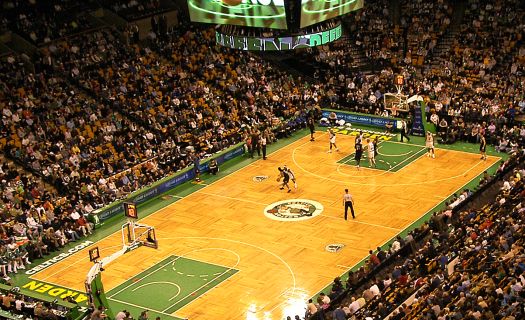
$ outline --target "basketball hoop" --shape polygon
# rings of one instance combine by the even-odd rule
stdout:
[[[409,111],[409,106],[407,102],[407,96],[402,94],[400,92],[396,93],[385,93],[384,96],[384,106],[386,110],[390,110],[392,115],[393,116],[398,115],[400,111],[401,112],[405,112]]]

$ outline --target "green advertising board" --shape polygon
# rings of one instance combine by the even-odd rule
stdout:
[[[268,37],[253,37],[237,35],[229,35],[216,31],[216,41],[218,45],[234,49],[252,51],[274,51],[289,50],[312,47],[323,45],[334,41],[340,38],[342,34],[341,24],[334,27],[334,28],[319,32],[308,34],[274,38]]]

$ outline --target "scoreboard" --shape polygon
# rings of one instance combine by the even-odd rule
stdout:
[[[364,0],[187,0],[191,22],[209,23],[223,25],[236,25],[249,27],[290,30],[307,27],[348,13],[362,8],[364,4]]]
[[[138,218],[138,214],[136,204],[131,202],[125,202],[124,205],[124,212],[126,217],[132,219],[137,220]]]
[[[234,25],[263,28],[280,29],[287,29],[286,17],[284,0],[188,0],[188,7],[191,21],[196,22],[219,24]]]
[[[334,18],[362,8],[364,0],[302,0],[301,5],[300,24],[300,28],[302,28]]]

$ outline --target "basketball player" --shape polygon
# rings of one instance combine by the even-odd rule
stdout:
[[[373,141],[374,149],[374,159],[377,158],[378,154],[378,145],[379,141],[378,140],[378,136],[376,136]]]
[[[332,128],[329,128],[328,131],[329,131],[329,135],[330,147],[328,153],[331,153],[332,151],[332,147],[335,147],[336,151],[339,152],[339,150],[336,144],[336,137],[335,133],[334,133]]]
[[[196,182],[201,182],[200,175],[201,171],[200,170],[200,158],[198,154],[196,152],[194,155],[193,161],[194,165],[195,179]]]
[[[410,139],[407,134],[409,130],[407,123],[403,118],[401,121],[401,142],[403,142],[403,137],[405,137],[406,138],[409,143],[410,141]]]
[[[290,179],[294,184],[294,188],[297,189],[297,184],[295,176],[292,170],[285,165],[284,164],[283,168],[286,172],[287,171],[290,177]]]
[[[310,131],[310,135],[311,137],[310,141],[315,141],[314,137],[315,129],[315,121],[313,116],[312,116],[308,118],[307,124]]]
[[[429,131],[427,131],[426,140],[426,147],[428,151],[427,153],[427,157],[430,157],[435,158],[435,154],[434,139],[433,134]]]
[[[356,143],[362,144],[363,136],[363,132],[361,131],[359,131],[359,135],[356,138],[356,139],[355,143],[358,144]]]
[[[288,193],[292,191],[288,185],[288,183],[290,179],[289,173],[285,170],[280,167],[278,167],[278,169],[280,173],[278,178],[277,179],[278,183],[282,177],[283,179],[283,180],[280,190],[284,190],[285,185],[288,190]]]
[[[375,150],[373,142],[368,138],[367,141],[368,156],[369,162],[371,166],[376,167],[375,154]]]
[[[483,134],[481,134],[480,137],[480,148],[481,160],[485,160],[487,159],[486,150],[486,140]]]
[[[360,170],[360,163],[363,152],[362,141],[360,136],[358,136],[357,138],[356,136],[355,147],[355,160],[357,165],[357,169]]]

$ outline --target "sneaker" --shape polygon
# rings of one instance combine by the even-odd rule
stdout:
[[[284,187],[281,187],[280,190],[284,190]]]
[[[291,189],[287,189],[289,190],[286,192],[290,193],[291,191]]]
[[[435,158],[435,154],[432,154],[432,158]]]
[[[332,153],[331,149],[330,151],[329,149],[328,153]]]

